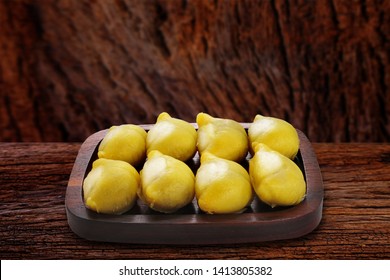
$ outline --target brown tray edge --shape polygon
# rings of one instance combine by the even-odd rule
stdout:
[[[97,241],[146,244],[213,244],[246,243],[296,238],[308,234],[318,226],[322,218],[323,196],[323,184],[320,169],[314,152],[307,138],[301,131],[297,130],[301,141],[300,151],[303,163],[308,187],[306,199],[300,204],[285,211],[262,213],[249,213],[222,215],[174,214],[165,216],[159,215],[134,215],[130,217],[97,214],[85,208],[81,194],[82,179],[88,167],[84,162],[89,162],[99,142],[108,130],[102,130],[88,137],[79,150],[68,184],[65,201],[68,223],[73,232],[85,239]],[[143,125],[144,129],[149,129],[151,125]]]

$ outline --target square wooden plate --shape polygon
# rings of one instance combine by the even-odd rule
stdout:
[[[82,192],[83,181],[97,156],[98,145],[108,131],[102,130],[88,137],[81,147],[74,164],[67,187],[65,203],[68,223],[73,232],[79,236],[89,240],[111,242],[147,244],[213,244],[246,243],[296,238],[309,233],[317,227],[322,218],[323,196],[323,184],[320,169],[314,152],[308,139],[301,131],[297,130],[300,140],[300,148],[295,161],[303,172],[307,186],[306,196],[303,202],[295,206],[289,207],[270,208],[262,203],[256,198],[244,213],[236,214],[212,215],[203,213],[198,207],[195,199],[191,204],[172,214],[163,214],[151,210],[139,200],[131,210],[121,215],[98,214],[86,208],[83,201]],[[195,173],[199,162],[199,158],[197,154],[189,164]],[[141,125],[147,132],[153,125]],[[250,155],[248,155],[247,159],[243,164],[246,168]],[[249,126],[248,122],[242,124],[246,130]]]

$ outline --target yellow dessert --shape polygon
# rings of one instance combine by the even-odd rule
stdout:
[[[255,152],[254,156],[249,163],[249,172],[252,184],[253,187],[259,199],[272,207],[279,206],[290,206],[298,204],[304,199],[306,191],[306,183],[302,172],[296,164],[292,160],[276,151],[272,150],[266,145],[261,143],[255,145]]]
[[[196,148],[197,134],[194,126],[187,122],[176,118],[172,118],[168,113],[164,112],[158,116],[156,124],[150,129],[147,135],[146,141],[147,153],[157,150],[166,155],[171,156],[182,161],[185,161],[193,157],[196,152]]]
[[[198,139],[197,144],[198,150],[201,154],[208,152],[217,156],[218,157],[234,161],[241,161],[246,157],[248,150],[248,140],[246,132],[242,125],[235,121],[234,120],[218,118],[213,117],[205,113],[199,113],[197,116],[196,121],[198,125]]]
[[[131,209],[135,203],[137,198],[137,192],[140,180],[138,172],[128,163],[123,161],[106,159],[97,159],[93,164],[91,171],[88,174],[83,183],[83,196],[86,207],[98,213],[111,214],[121,214]]]
[[[248,134],[250,142],[250,147],[253,152],[254,147],[254,143],[261,143],[266,144],[270,148],[278,152],[291,159],[295,157],[298,151],[299,147],[299,140],[297,132],[295,128],[289,123],[281,119],[256,115],[255,119],[248,129]]]
[[[221,214],[241,212],[244,208],[250,204],[253,198],[253,190],[250,183],[250,178],[247,171],[239,164],[235,162],[217,157],[207,152],[201,156],[201,164],[196,175],[195,190],[199,208],[205,212],[212,214]]]
[[[146,154],[146,138],[147,134],[145,130],[139,126],[130,124],[125,124],[127,125],[113,126],[111,127],[102,141],[99,146],[98,153],[98,157],[102,158],[120,160],[125,161],[134,166],[141,164],[145,160]]]
[[[138,194],[141,199],[151,208],[159,212],[170,213],[174,212],[190,203],[194,197],[194,175],[192,171],[185,163],[170,156],[162,154],[160,151],[154,150],[148,154],[148,158],[144,165],[144,166],[140,173],[141,181],[141,187]]]

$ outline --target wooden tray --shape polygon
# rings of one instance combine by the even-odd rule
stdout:
[[[82,186],[84,178],[91,168],[92,163],[97,157],[98,145],[108,131],[103,130],[90,136],[82,145],[74,164],[67,187],[65,203],[68,222],[69,226],[77,235],[88,240],[112,242],[148,244],[212,244],[245,243],[286,239],[296,238],[309,233],[317,227],[322,218],[323,196],[323,186],[321,172],[314,152],[306,136],[298,130],[300,141],[300,148],[295,161],[304,174],[307,185],[307,192],[305,200],[298,205],[292,207],[270,208],[256,199],[245,212],[238,214],[211,215],[203,213],[199,209],[195,200],[191,204],[175,213],[171,214],[163,214],[151,210],[139,200],[134,208],[121,215],[98,214],[85,207],[82,196]],[[195,170],[199,163],[199,157],[196,155],[189,165]],[[152,125],[141,125],[144,129],[149,130]],[[244,122],[242,125],[247,129],[249,124]],[[242,164],[247,166],[247,161]]]

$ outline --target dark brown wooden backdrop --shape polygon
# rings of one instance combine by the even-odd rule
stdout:
[[[390,1],[340,1],[336,0],[310,1],[265,0],[261,1],[205,1],[57,0],[0,0],[0,141],[82,141],[93,132],[119,123],[153,123],[160,112],[164,111],[188,121],[194,121],[196,114],[202,111],[218,116],[249,123],[257,113],[284,118],[308,135],[311,141],[390,141],[390,65],[389,61],[390,13]]]

